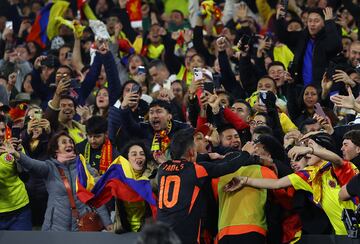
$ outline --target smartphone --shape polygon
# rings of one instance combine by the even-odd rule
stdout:
[[[288,10],[288,0],[281,0],[280,3],[284,8],[284,11],[287,12]]]
[[[241,37],[240,41],[240,45],[239,49],[242,51],[246,51],[246,45],[249,45],[250,43],[251,38],[250,37],[250,36],[245,34]]]
[[[72,52],[67,52],[66,55],[66,57],[65,57],[67,60],[71,60],[72,58]]]
[[[131,93],[139,93],[140,91],[140,86],[137,84],[133,84],[132,88],[131,89]]]
[[[220,89],[221,87],[221,75],[219,74],[214,74],[213,76],[213,80],[215,88],[216,89]]]
[[[34,113],[33,118],[36,119],[40,120],[42,117],[42,112],[40,110],[36,110]]]
[[[335,64],[334,62],[330,62],[328,68],[326,70],[326,77],[328,80],[332,80],[334,78],[332,78],[335,73],[336,67],[335,68]]]
[[[194,68],[193,70],[194,76],[194,80],[197,81],[203,79],[203,74],[201,69],[199,68]]]
[[[324,118],[325,118],[327,117],[320,104],[318,103],[317,102],[314,106],[315,113]]]
[[[13,29],[13,22],[11,21],[6,21],[6,28],[11,29]]]
[[[335,69],[336,68],[331,68],[329,67],[326,71],[326,78],[329,80],[333,80],[333,74],[334,76],[336,72]]]
[[[21,139],[20,138],[21,132],[21,128],[19,127],[12,127],[11,132],[13,138]]]
[[[145,67],[143,66],[138,66],[137,70],[137,74],[145,74],[146,72]]]
[[[265,107],[265,103],[267,96],[267,92],[266,90],[262,90],[260,91],[259,92],[259,98],[258,100],[260,105],[264,105]]]
[[[215,87],[213,82],[205,82],[204,85],[204,90],[210,92],[212,94],[214,93],[214,89]]]

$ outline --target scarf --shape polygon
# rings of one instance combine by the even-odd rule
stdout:
[[[306,168],[309,174],[309,179],[308,179],[313,189],[313,201],[317,204],[321,203],[322,197],[322,174],[328,170],[332,166],[331,162],[324,161],[318,166],[310,166]]]
[[[76,156],[75,152],[67,152],[63,153],[56,153],[56,157],[57,161],[59,161],[61,163],[67,162],[68,161],[73,160],[77,157]]]
[[[162,151],[164,154],[170,145],[170,139],[168,136],[172,128],[172,123],[173,122],[169,121],[165,130],[163,130],[156,132],[153,138],[151,149],[152,152],[157,151]]]
[[[110,141],[109,138],[106,138],[101,150],[101,155],[99,167],[99,171],[100,175],[104,174],[107,169],[112,162],[112,146]],[[90,163],[90,145],[88,142],[85,147],[84,158],[85,156],[86,162]]]

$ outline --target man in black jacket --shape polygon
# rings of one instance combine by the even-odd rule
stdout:
[[[128,104],[122,103],[120,108],[111,107],[110,110],[111,116],[109,116],[109,126],[120,128],[125,131],[134,138],[144,139],[146,144],[152,152],[158,151],[166,154],[172,137],[175,132],[181,129],[188,128],[189,125],[172,119],[170,103],[162,100],[154,100],[149,107],[149,122],[144,122],[136,121],[131,115],[131,110]]]
[[[302,31],[291,32],[289,35],[284,35],[285,39],[283,40],[285,44],[295,41],[296,45],[294,61],[294,77],[297,82],[305,85],[314,84],[321,89],[321,83],[322,77],[328,66],[330,60],[338,53],[342,51],[341,35],[337,30],[335,22],[333,18],[333,13],[331,8],[327,8],[323,10],[317,8],[308,10],[307,28]],[[282,22],[285,20],[281,18],[279,13],[278,16],[277,22]],[[280,23],[277,23],[278,27],[285,26]],[[283,11],[283,8],[279,8],[278,11]],[[287,31],[282,30],[285,34]]]

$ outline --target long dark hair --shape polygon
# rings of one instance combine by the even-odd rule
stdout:
[[[319,101],[321,96],[320,92],[317,88],[317,87],[311,84],[309,84],[305,86],[302,90],[298,99],[298,105],[301,110],[302,111],[307,109],[304,101],[304,97],[305,91],[308,87],[312,87],[316,90],[318,98],[318,102]]]
[[[144,152],[145,156],[145,168],[147,167],[147,163],[150,158],[150,154],[148,149],[147,148],[145,144],[142,140],[131,140],[125,145],[121,153],[121,154],[124,158],[128,159],[128,155],[131,147],[136,145],[142,148]]]
[[[63,130],[63,131],[58,132],[53,135],[50,139],[48,145],[47,152],[49,157],[50,157],[56,158],[56,152],[58,149],[58,140],[61,136],[65,136],[69,138],[73,142],[74,146],[75,153],[77,153],[75,149],[75,143],[74,141],[67,132]]]
[[[109,96],[109,92],[108,88],[104,87],[101,88],[96,92],[95,99],[93,114],[93,116],[97,115],[97,114],[100,110],[97,105],[96,103],[96,99],[100,91],[104,89],[108,92],[108,96]],[[108,108],[105,108],[104,114],[101,116],[107,118],[108,114],[108,110],[110,105],[110,101],[109,99],[109,103],[107,107]]]

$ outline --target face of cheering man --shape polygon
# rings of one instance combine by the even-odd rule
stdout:
[[[171,120],[172,116],[165,108],[161,107],[158,105],[154,106],[149,109],[149,121],[154,131],[158,131],[166,129],[169,121]]]
[[[307,22],[308,30],[311,36],[314,37],[315,37],[318,32],[325,26],[323,18],[317,13],[310,13],[308,17]]]
[[[100,149],[105,142],[106,136],[107,136],[106,133],[101,133],[97,134],[91,134],[87,135],[88,141],[92,149]]]
[[[71,99],[65,98],[64,98],[60,100],[60,106],[59,119],[62,123],[66,123],[73,119],[73,118],[75,114],[75,108],[74,103]]]
[[[350,161],[359,155],[360,151],[360,147],[356,145],[349,139],[344,139],[342,145],[341,150],[343,154],[343,158]]]
[[[240,137],[238,133],[235,129],[231,128],[225,130],[220,134],[220,138],[221,144],[223,147],[229,147],[237,150],[241,150],[241,142]]]

